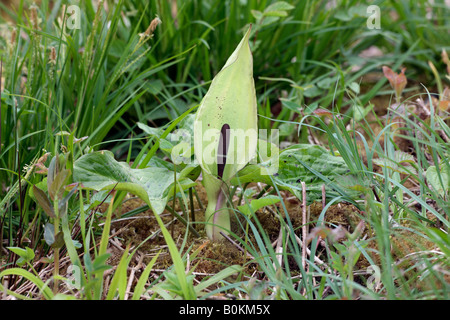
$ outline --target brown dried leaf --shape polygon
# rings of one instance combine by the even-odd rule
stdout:
[[[450,108],[450,101],[444,100],[445,101],[440,101],[439,104],[439,109],[442,111],[448,111]]]
[[[442,100],[449,100],[450,102],[450,89],[449,87],[445,87],[445,88],[442,93]]]
[[[328,237],[331,242],[337,242],[342,239],[346,238],[348,231],[343,228],[342,226],[338,226],[337,228],[332,229],[332,230]]]
[[[35,168],[39,168],[40,169],[35,172],[35,173],[40,174],[47,174],[48,172],[48,168],[44,165],[41,163],[36,163]]]
[[[314,109],[313,113],[318,116],[325,116],[331,119],[333,118],[333,113],[328,110],[319,108],[315,110]]]
[[[394,90],[396,92],[396,96],[398,99],[401,95],[407,83],[407,81],[406,77],[404,73],[406,69],[407,68],[402,68],[400,73],[399,74],[395,73],[392,69],[386,66],[381,67],[385,76],[388,80],[389,81],[391,86]]]
[[[317,237],[325,239],[330,233],[331,231],[331,229],[324,226],[318,226],[320,227],[316,227],[311,230],[306,239],[307,244],[309,244],[313,239]]]
[[[320,226],[318,227],[313,228],[306,238],[306,242],[309,243],[315,238],[318,237],[325,239],[326,238],[331,242],[336,242],[346,237],[348,232],[341,226],[339,226],[333,229],[324,226]]]

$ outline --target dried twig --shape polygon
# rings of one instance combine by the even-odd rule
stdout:
[[[325,266],[327,268],[328,268],[327,264],[319,258],[316,256],[314,256],[314,262],[318,264],[318,265]],[[296,241],[303,249],[303,241],[298,236],[294,234]],[[311,252],[309,248],[305,247],[307,248],[305,249],[308,256],[311,256]]]
[[[128,300],[128,298],[131,288],[131,286],[134,280],[136,270],[138,270],[141,268],[144,256],[145,255],[141,255],[140,257],[137,265],[131,269],[129,280],[127,286],[126,292],[124,298],[124,300]]]

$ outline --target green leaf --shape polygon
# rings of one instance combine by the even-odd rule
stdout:
[[[111,202],[112,196],[113,195],[110,195],[108,190],[104,190],[104,191],[95,192],[93,196],[90,198],[90,202],[89,203],[84,205],[84,210],[87,211],[103,203],[107,204]]]
[[[96,257],[92,263],[90,263],[90,265],[92,269],[88,270],[89,271],[96,274],[101,273],[112,268],[112,266],[106,264],[106,261],[110,258],[111,254],[109,253],[105,253]],[[86,262],[87,258],[86,260],[85,258],[85,264]]]
[[[171,158],[172,162],[176,164],[176,165],[187,164],[191,162],[191,158],[193,154],[193,147],[187,142],[183,141],[173,147],[171,151]]]
[[[210,286],[215,284],[221,281],[234,274],[236,274],[242,271],[242,266],[236,265],[231,265],[218,273],[203,281],[194,288],[197,295],[200,295],[202,291],[209,287]]]
[[[188,114],[182,119],[178,125],[178,129],[175,129],[172,133],[168,133],[166,137],[167,141],[175,141],[178,134],[177,132],[182,131],[188,135],[187,140],[191,141],[191,137],[193,136],[193,125],[195,118],[195,114]],[[154,128],[142,123],[138,122],[137,125],[140,129],[151,136],[154,136],[158,138],[161,138],[164,132],[164,130],[160,128]]]
[[[32,261],[34,259],[35,255],[34,251],[31,248],[27,247],[26,246],[27,256],[28,261]]]
[[[48,168],[47,181],[47,189],[50,197],[53,201],[55,199],[55,195],[61,196],[63,191],[62,187],[65,182],[67,177],[70,173],[70,171],[63,169],[65,161],[65,156],[61,154],[62,155],[57,155],[53,157]]]
[[[351,20],[352,18],[352,17],[347,9],[343,9],[339,11],[338,11],[334,14],[334,18],[342,21],[346,21],[346,22]]]
[[[77,240],[72,239],[73,246],[77,249],[78,249],[82,248],[82,244]]]
[[[152,136],[155,136],[159,138],[162,135],[163,131],[161,128],[157,128],[151,127],[147,125],[140,122],[136,122],[137,126],[146,133]]]
[[[160,139],[160,150],[165,151],[167,153],[171,153],[171,151],[174,146],[172,143],[165,139]]]
[[[35,255],[34,251],[31,248],[27,247],[25,249],[18,247],[7,247],[9,250],[16,254],[22,259],[23,259],[23,262],[30,262],[34,259]]]
[[[263,18],[263,13],[257,10],[251,10],[251,13],[256,20],[261,20],[259,19]]]
[[[240,211],[248,216],[250,216],[258,210],[266,206],[272,205],[276,203],[280,202],[280,198],[277,196],[273,195],[269,195],[258,199],[254,199],[248,204],[240,206],[237,207]]]
[[[44,239],[47,244],[47,245],[51,246],[55,241],[54,226],[54,225],[50,223],[46,223],[44,227]]]
[[[47,177],[46,177],[41,181],[33,185],[40,189],[46,193],[48,191],[47,186]],[[36,201],[37,201],[35,196],[34,193],[34,188],[30,188],[28,193],[31,198]]]
[[[369,106],[365,108],[361,106],[358,104],[353,104],[353,113],[354,119],[357,123],[358,122],[365,118],[366,116],[370,111],[372,109],[374,105],[369,105]]]
[[[28,299],[28,297],[18,294],[3,287],[2,282],[3,284],[2,278],[6,276],[12,275],[16,275],[24,278],[35,284],[42,293],[45,299],[49,299],[49,300],[53,298],[53,294],[47,283],[45,283],[38,277],[27,271],[20,268],[10,268],[12,269],[7,269],[1,272],[0,273],[0,289],[2,292],[5,291],[13,296],[23,299]]]
[[[67,205],[70,199],[78,189],[78,185],[76,185],[76,186],[72,188],[68,194],[58,202],[58,210],[60,214],[60,215],[66,213]]]
[[[121,258],[110,284],[107,295],[106,300],[112,300],[116,295],[116,291],[118,291],[120,300],[124,299],[127,283],[127,269],[130,261],[128,258],[129,247],[128,245]]]
[[[310,98],[316,97],[320,95],[322,92],[317,86],[313,85],[308,85],[310,86],[305,87],[304,92],[304,96]]]
[[[394,151],[394,159],[380,159],[382,158],[373,159],[373,163],[381,167],[384,167],[400,173],[409,174],[416,174],[417,170],[410,164],[416,164],[413,156],[405,152],[398,150]]]
[[[132,300],[139,300],[141,295],[142,293],[143,295],[144,288],[154,264],[159,256],[159,255],[161,251],[159,251],[152,259],[146,267],[142,273],[134,289],[134,294],[133,292]]]
[[[442,197],[449,191],[450,185],[450,174],[448,165],[443,165],[439,172],[435,166],[430,166],[427,170],[425,175],[428,182],[434,191],[438,192]]]
[[[173,195],[170,191],[173,186],[174,180],[174,173],[170,169],[159,167],[151,167],[140,169],[132,169],[127,163],[115,161],[111,151],[100,151],[84,155],[74,162],[74,181],[82,183],[83,187],[96,190],[109,190],[113,188],[129,192],[139,197],[147,203],[155,213],[159,214],[163,212],[169,198]],[[193,181],[187,178],[180,173],[177,173],[177,187],[181,186],[184,190],[196,185]]]
[[[288,3],[284,1],[280,1],[272,4],[267,7],[264,11],[264,16],[272,16],[283,17],[287,16],[287,11],[294,9],[295,7]]]
[[[64,244],[64,235],[62,231],[61,231],[56,234],[54,241],[51,246],[53,248],[61,248]]]
[[[340,195],[343,190],[350,196],[355,196],[360,193],[352,188],[354,185],[354,180],[344,160],[340,157],[331,155],[327,149],[317,145],[301,144],[297,144],[282,151],[277,160],[276,156],[258,164],[252,164],[241,170],[235,178],[231,180],[232,184],[246,183],[251,182],[262,182],[273,186],[274,184],[281,190],[288,190],[300,199],[302,199],[302,191],[301,182],[305,181],[307,192],[307,202],[309,203],[322,198],[322,185],[326,184],[326,196],[330,199]]]
[[[359,94],[360,92],[360,85],[356,82],[351,82],[348,86],[354,93]]]
[[[294,123],[283,123],[278,127],[279,131],[279,135],[280,137],[289,136],[295,133],[296,131],[296,124]]]
[[[2,109],[3,107],[6,111],[7,106],[12,106],[12,107],[16,106],[16,102],[15,104],[16,98],[12,96],[8,90],[4,89],[1,96],[1,99],[4,104],[2,104]]]
[[[273,15],[270,13],[264,13],[264,19],[262,20],[260,20],[260,25],[257,27],[259,28],[263,28],[261,27],[267,26],[278,21],[280,19],[280,15],[278,15],[277,17],[276,12],[274,12]],[[255,47],[259,46],[259,43],[262,41],[257,39]]]
[[[327,77],[317,82],[317,87],[321,88],[322,89],[328,89],[335,83],[335,79]]]
[[[294,102],[281,98],[280,100],[282,101],[283,106],[297,113],[299,113],[301,110],[301,106],[298,104]]]

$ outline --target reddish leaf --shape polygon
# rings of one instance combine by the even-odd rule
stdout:
[[[36,199],[38,203],[43,209],[45,213],[49,216],[53,218],[55,218],[55,216],[53,208],[50,201],[44,191],[35,186],[33,186],[33,192]]]
[[[319,109],[314,110],[313,113],[316,115],[321,116],[325,116],[331,118],[333,118],[333,113],[328,110],[319,108]]]
[[[406,69],[407,68],[402,69],[400,74],[395,73],[393,70],[386,66],[381,67],[385,76],[389,81],[392,88],[395,90],[397,99],[399,98],[407,83],[407,81],[406,77],[404,73]]]
[[[439,104],[439,109],[442,111],[448,111],[450,108],[450,101],[446,101],[446,100],[444,101],[440,101]]]
[[[312,229],[308,235],[306,241],[308,243],[310,243],[314,238],[319,237],[323,239],[327,238],[327,237],[331,232],[332,231],[331,229],[324,226],[320,226]]]
[[[62,197],[64,190],[64,184],[67,178],[70,174],[70,170],[64,169],[61,170],[61,171],[57,173],[48,189],[49,194],[51,199],[54,200],[57,195],[58,199],[62,199]]]

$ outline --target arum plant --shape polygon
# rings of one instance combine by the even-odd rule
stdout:
[[[236,173],[241,169],[256,155],[257,143],[257,107],[255,89],[253,77],[253,59],[249,44],[251,26],[222,69],[214,78],[208,91],[203,99],[197,112],[194,124],[194,149],[196,158],[202,169],[203,184],[207,193],[208,204],[205,213],[206,228],[207,236],[213,240],[219,240],[222,236],[220,232],[228,233],[230,226],[229,210],[227,206],[226,195],[227,186]]]

